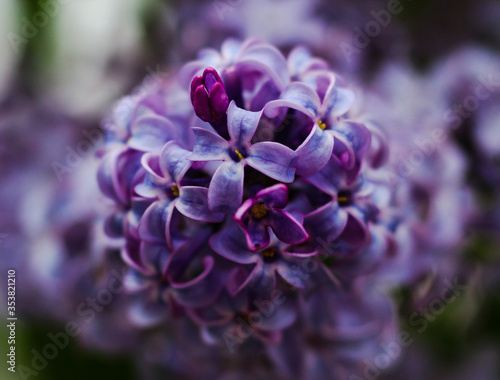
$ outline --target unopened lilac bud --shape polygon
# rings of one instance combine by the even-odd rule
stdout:
[[[222,80],[216,70],[212,68],[206,68],[202,76],[196,76],[193,80],[191,86],[191,99],[196,115],[201,119],[206,122],[212,123],[225,117],[227,109],[229,104],[229,100]]]

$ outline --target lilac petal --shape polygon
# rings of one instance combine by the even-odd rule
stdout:
[[[154,326],[159,324],[165,321],[169,314],[169,308],[166,304],[153,302],[147,300],[143,299],[138,299],[131,303],[130,307],[127,311],[127,316],[130,320],[132,324],[141,328],[145,328]]]
[[[240,311],[248,311],[248,295],[247,291],[242,291],[238,292],[234,297],[228,292],[223,291],[219,296],[216,303],[212,307],[221,315],[228,316],[232,319],[234,318],[234,314]],[[248,270],[247,266],[239,266],[234,269],[242,269],[243,271],[238,270],[239,273],[234,273],[237,271],[232,270],[228,276],[233,276],[233,279],[236,280],[236,285],[242,277],[248,277]]]
[[[249,155],[246,160],[249,166],[250,166],[273,179],[282,182],[289,183],[293,182],[295,175],[295,171],[297,158],[297,154],[289,148],[281,144],[274,142],[261,142],[251,146],[249,150]]]
[[[341,164],[339,160],[336,156],[331,156],[329,161],[321,171],[316,174],[312,176],[307,178],[307,181],[315,186],[327,194],[334,196],[336,196],[337,192],[344,186],[346,174],[344,169]]]
[[[145,270],[142,264],[142,260],[140,254],[140,244],[139,240],[133,239],[127,239],[125,246],[121,250],[121,257],[124,262],[129,266],[135,270],[141,272]]]
[[[106,196],[119,203],[123,202],[124,204],[126,201],[126,195],[121,193],[120,189],[117,166],[117,161],[122,152],[118,151],[112,151],[107,154],[103,158],[98,170],[97,176],[99,187],[102,193]]]
[[[255,263],[259,258],[259,254],[251,251],[248,249],[245,235],[239,227],[235,224],[230,224],[230,225],[212,237],[209,242],[211,248],[220,255],[232,261],[243,264],[248,264]]]
[[[203,269],[202,273],[195,278],[187,282],[171,281],[172,289],[176,296],[176,301],[180,303],[182,306],[191,307],[201,307],[206,306],[212,303],[218,295],[222,287],[221,276],[216,273],[214,269],[214,260],[212,256],[207,256],[202,260]]]
[[[172,141],[167,143],[164,147],[161,152],[159,161],[159,165],[165,177],[171,177],[175,183],[179,184],[185,174],[192,164],[192,162],[187,158],[190,156],[191,152],[183,148],[175,141]]]
[[[288,262],[282,261],[277,266],[276,270],[282,278],[290,284],[298,288],[303,289],[307,288],[307,283],[306,281],[309,275],[299,264],[293,264]]]
[[[284,184],[277,184],[259,191],[254,198],[262,200],[265,204],[267,206],[275,208],[282,209],[286,207],[288,200],[288,187]]]
[[[268,299],[271,298],[273,291],[275,291],[277,285],[277,281],[275,272],[276,264],[266,264],[262,259],[257,262],[249,276],[249,278],[245,286],[247,286],[255,292]]]
[[[144,274],[148,275],[152,275],[165,272],[168,265],[171,257],[171,253],[168,249],[165,244],[151,244],[146,242],[142,242],[140,246],[140,255],[142,264],[145,270]]]
[[[322,108],[325,114],[332,118],[336,118],[345,114],[352,106],[355,100],[355,94],[351,90],[343,88],[337,87],[332,86],[327,93],[323,102]]]
[[[110,215],[105,219],[104,224],[104,230],[107,235],[113,238],[118,238],[123,236],[124,228],[124,213],[115,213]]]
[[[231,161],[229,162],[225,162],[218,167],[210,183],[208,194],[208,200],[210,209],[217,212],[234,213],[241,204],[243,196],[244,165],[242,164]]]
[[[146,172],[145,178],[143,182],[138,184],[134,189],[139,196],[149,198],[153,198],[163,195],[165,189],[171,182],[170,176],[163,177],[159,168],[159,158],[157,154],[151,153],[147,153],[142,156],[141,163]]]
[[[290,72],[294,75],[298,75],[301,73],[313,70],[328,70],[328,63],[320,58],[312,57],[312,56],[308,49],[302,46],[298,46],[292,50],[288,56],[288,65]]]
[[[241,67],[247,71],[253,69],[267,73],[273,80],[279,90],[283,90],[290,80],[288,72],[287,61],[278,49],[266,44],[255,44],[243,46],[236,65],[238,68]]]
[[[212,223],[217,222],[221,222],[224,218],[224,214],[211,211],[208,206],[208,189],[203,187],[188,186],[184,186],[180,188],[179,198],[175,202],[175,206],[179,212],[185,216],[195,220],[210,222]]]
[[[132,197],[131,201],[130,210],[126,213],[124,223],[124,229],[126,237],[131,236],[138,239],[139,238],[138,231],[140,220],[149,206],[155,201],[154,199],[141,197]]]
[[[298,244],[303,242],[307,240],[309,236],[304,227],[287,212],[280,210],[267,211],[269,212],[270,225],[277,238],[282,241],[289,244]]]
[[[307,138],[296,150],[298,156],[297,165],[297,174],[299,175],[308,177],[317,173],[327,164],[331,156],[334,146],[334,139],[330,134],[319,128],[318,124],[315,124],[312,131]]]
[[[251,77],[246,77],[242,80],[242,84],[244,88],[253,88],[253,91],[246,90],[243,95],[245,99],[244,102],[244,108],[250,111],[258,111],[263,110],[267,103],[274,100],[278,98],[280,94],[272,80],[270,79],[266,81],[262,80],[256,80]]]
[[[171,201],[167,200],[155,201],[151,206],[150,205],[142,217],[139,224],[139,235],[141,239],[147,242],[155,244],[165,243],[166,239],[165,231],[167,223],[171,218],[173,211],[173,205]]]
[[[314,120],[317,118],[321,104],[319,96],[314,89],[307,85],[299,82],[294,82],[289,85],[280,96],[280,99],[269,102],[265,107],[265,112],[266,116],[273,118],[277,116],[280,108],[289,108],[297,110],[309,116]]]
[[[228,153],[229,145],[227,141],[215,133],[202,128],[195,127],[191,129],[195,135],[195,143],[192,154],[188,156],[188,160],[197,161],[206,161],[223,160],[228,158]]]
[[[231,297],[234,297],[240,293],[243,288],[247,285],[251,278],[251,274],[248,273],[245,269],[240,266],[232,270],[228,276],[226,283],[226,288]]]
[[[341,236],[342,240],[349,244],[351,246],[357,249],[360,249],[368,245],[371,239],[371,235],[366,224],[362,221],[360,217],[356,216],[352,213],[349,213],[347,222]]]
[[[255,112],[247,111],[236,106],[235,102],[233,100],[228,107],[228,128],[230,137],[232,142],[245,145],[249,143],[253,136],[256,130],[263,112]]]
[[[140,271],[133,267],[128,270],[123,278],[123,282],[124,288],[127,293],[132,294],[140,292],[150,287],[151,283],[149,278],[144,276]]]
[[[305,224],[313,231],[315,236],[317,237],[318,243],[323,249],[328,249],[327,245],[337,238],[343,231],[347,225],[348,215],[344,210],[340,209],[335,200],[326,204],[313,212],[306,215],[305,218]],[[322,242],[318,240],[322,238]]]
[[[244,224],[243,220],[251,208],[256,202],[256,200],[254,199],[247,199],[238,209],[235,213],[234,218],[235,221],[241,225],[244,226]]]
[[[277,331],[285,329],[293,324],[297,317],[297,313],[294,306],[292,302],[285,302],[275,307],[273,311],[269,313],[266,312],[265,317],[262,324],[259,324],[259,330],[270,331]],[[275,303],[274,299],[271,299],[271,302]]]
[[[362,124],[350,121],[343,121],[335,123],[334,127],[330,132],[334,135],[335,139],[339,140],[344,147],[346,153],[342,152],[342,146],[334,146],[334,154],[338,156],[344,167],[348,170],[353,168],[356,164],[356,160],[360,160],[364,154],[369,149],[371,142],[371,134],[367,128]]]
[[[389,152],[389,148],[387,142],[387,138],[383,132],[381,131],[379,127],[370,123],[366,125],[370,132],[372,136],[369,157],[370,166],[376,169],[382,166],[388,160]]]
[[[250,250],[254,251],[265,248],[270,242],[270,236],[267,225],[261,221],[250,219],[247,226],[244,230],[246,237],[248,246]]]
[[[347,275],[353,277],[371,274],[381,268],[385,260],[389,259],[393,252],[394,237],[386,231],[382,229],[378,230],[374,229],[372,236],[370,245],[354,258],[350,260],[340,260],[334,264],[336,270],[344,276]]]
[[[170,141],[176,137],[176,127],[171,121],[164,117],[154,114],[150,114],[139,117],[133,124],[132,129],[132,135],[127,144],[132,148],[142,151],[150,151],[159,152],[166,142]]]

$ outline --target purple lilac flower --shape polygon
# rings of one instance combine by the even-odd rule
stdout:
[[[270,242],[269,228],[271,228],[275,235],[282,241],[289,244],[298,244],[308,240],[308,235],[301,223],[295,219],[292,215],[282,209],[286,207],[288,195],[288,188],[283,184],[279,184],[259,191],[254,198],[246,200],[236,212],[234,218],[241,227],[245,233],[246,239],[248,246],[251,250],[256,250],[267,246]]]
[[[251,112],[238,108],[233,101],[228,107],[228,125],[230,140],[227,141],[213,132],[203,129],[193,129],[196,139],[192,154],[187,158],[192,161],[222,161],[212,178],[208,192],[208,205],[211,210],[229,213],[234,213],[242,202],[244,186],[244,167],[248,165],[271,178],[278,181],[289,183],[294,181],[296,153],[289,148],[278,143],[265,141],[251,144],[261,116],[261,112]]]

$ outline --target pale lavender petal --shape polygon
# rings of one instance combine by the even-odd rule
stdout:
[[[322,59],[318,58],[312,56],[308,49],[302,46],[298,46],[292,50],[288,56],[288,66],[290,71],[292,75],[298,75],[303,72],[306,72],[312,70],[328,70],[328,63]]]
[[[132,130],[132,135],[127,144],[132,148],[143,151],[151,151],[158,152],[162,149],[166,142],[170,141],[176,137],[176,126],[168,119],[159,115],[153,114],[141,116],[133,123]]]
[[[175,206],[179,212],[185,216],[195,220],[210,222],[221,222],[224,218],[224,214],[219,212],[214,212],[209,209],[208,204],[208,189],[203,187],[187,186],[180,187],[179,197],[175,200]]]
[[[322,109],[326,116],[332,118],[336,118],[345,114],[352,106],[355,100],[355,94],[351,90],[339,87],[332,87],[327,93],[323,102]]]
[[[161,200],[153,203],[146,211],[140,220],[138,233],[141,239],[147,242],[160,244],[166,242],[165,229],[167,220],[171,219],[171,215],[173,211],[173,206],[171,201],[167,200]]]
[[[297,314],[294,303],[290,301],[286,301],[277,307],[276,307],[273,312],[269,313],[264,319],[263,323],[259,325],[259,329],[266,331],[282,330],[292,325],[295,320],[296,320]],[[271,302],[275,301],[271,298]]]
[[[296,174],[307,177],[313,175],[320,171],[328,162],[331,156],[334,146],[334,139],[330,134],[319,128],[318,124],[315,124],[311,132],[307,138],[296,150],[298,157]]]
[[[321,171],[316,174],[312,176],[307,178],[307,181],[314,185],[322,191],[329,195],[336,196],[337,192],[344,186],[346,174],[344,169],[338,158],[335,156],[331,156],[329,161]]]
[[[335,139],[339,140],[344,145],[346,150],[344,154],[341,149],[340,151],[341,146],[337,147],[335,143],[334,148],[334,154],[338,155],[337,151],[340,152],[339,158],[343,165],[347,170],[352,169],[356,163],[356,160],[360,160],[364,154],[369,149],[371,142],[371,134],[367,128],[362,124],[351,121],[342,121],[337,123],[336,123],[330,132],[334,135]]]
[[[244,165],[242,164],[231,161],[229,162],[225,162],[218,167],[210,183],[208,195],[208,200],[210,209],[217,212],[234,213],[241,204],[243,196]]]
[[[234,101],[232,101],[229,106],[228,111],[228,128],[231,141],[238,144],[249,144],[257,128],[262,112],[251,112],[237,107]]]
[[[188,157],[189,160],[196,161],[206,161],[223,160],[228,158],[228,153],[229,146],[227,141],[215,133],[205,129],[196,127],[192,129],[195,135],[195,144],[192,153]]]
[[[243,46],[237,60],[237,66],[244,67],[245,71],[256,69],[267,74],[272,78],[279,90],[283,90],[290,80],[288,71],[287,62],[285,58],[278,49],[270,45],[259,43],[244,45]]]
[[[269,102],[264,109],[266,116],[272,118],[277,116],[280,108],[289,108],[297,110],[309,116],[316,121],[321,104],[319,96],[314,89],[307,85],[299,82],[293,82],[283,92],[280,97],[280,99]]]
[[[126,203],[126,196],[121,189],[118,176],[118,171],[116,168],[118,159],[122,152],[120,151],[112,151],[107,154],[103,158],[98,170],[97,176],[99,187],[103,194],[117,202],[121,202]]]
[[[294,264],[283,261],[277,265],[276,270],[283,279],[292,285],[298,288],[303,289],[307,288],[307,281],[309,274],[302,268],[301,268],[300,264]]]
[[[192,164],[192,162],[187,158],[190,156],[191,152],[183,148],[175,141],[171,141],[164,146],[161,152],[159,162],[160,167],[164,175],[172,178],[175,183],[179,184],[185,174]]]
[[[251,146],[249,150],[249,155],[246,161],[247,161],[248,165],[275,180],[287,183],[293,182],[295,175],[295,171],[297,158],[297,154],[289,148],[281,144],[274,142],[261,142]]]

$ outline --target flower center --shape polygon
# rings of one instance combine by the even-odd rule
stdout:
[[[262,252],[263,261],[267,263],[271,263],[274,262],[278,259],[278,255],[275,248],[274,247],[271,247],[264,249]]]
[[[172,191],[174,196],[177,197],[178,197],[180,193],[179,194],[179,189],[177,185],[173,185],[171,188]]]
[[[241,146],[237,146],[230,149],[229,148],[229,153],[230,157],[236,162],[239,162],[247,157],[247,152],[245,148]]]
[[[337,200],[340,207],[344,207],[348,206],[352,204],[352,193],[349,191],[340,191],[337,196]]]
[[[244,157],[238,149],[235,149],[235,153],[236,155],[239,159],[240,160],[244,159]]]
[[[267,210],[264,204],[262,203],[255,203],[257,204],[252,205],[250,212],[251,212],[253,218],[258,220],[261,219],[267,215]]]
[[[240,323],[242,322],[245,324],[249,325],[250,323],[250,314],[245,312],[238,312],[235,316],[235,318],[236,322]]]
[[[320,129],[324,130],[328,127],[327,126],[322,120],[318,120],[318,125]]]

